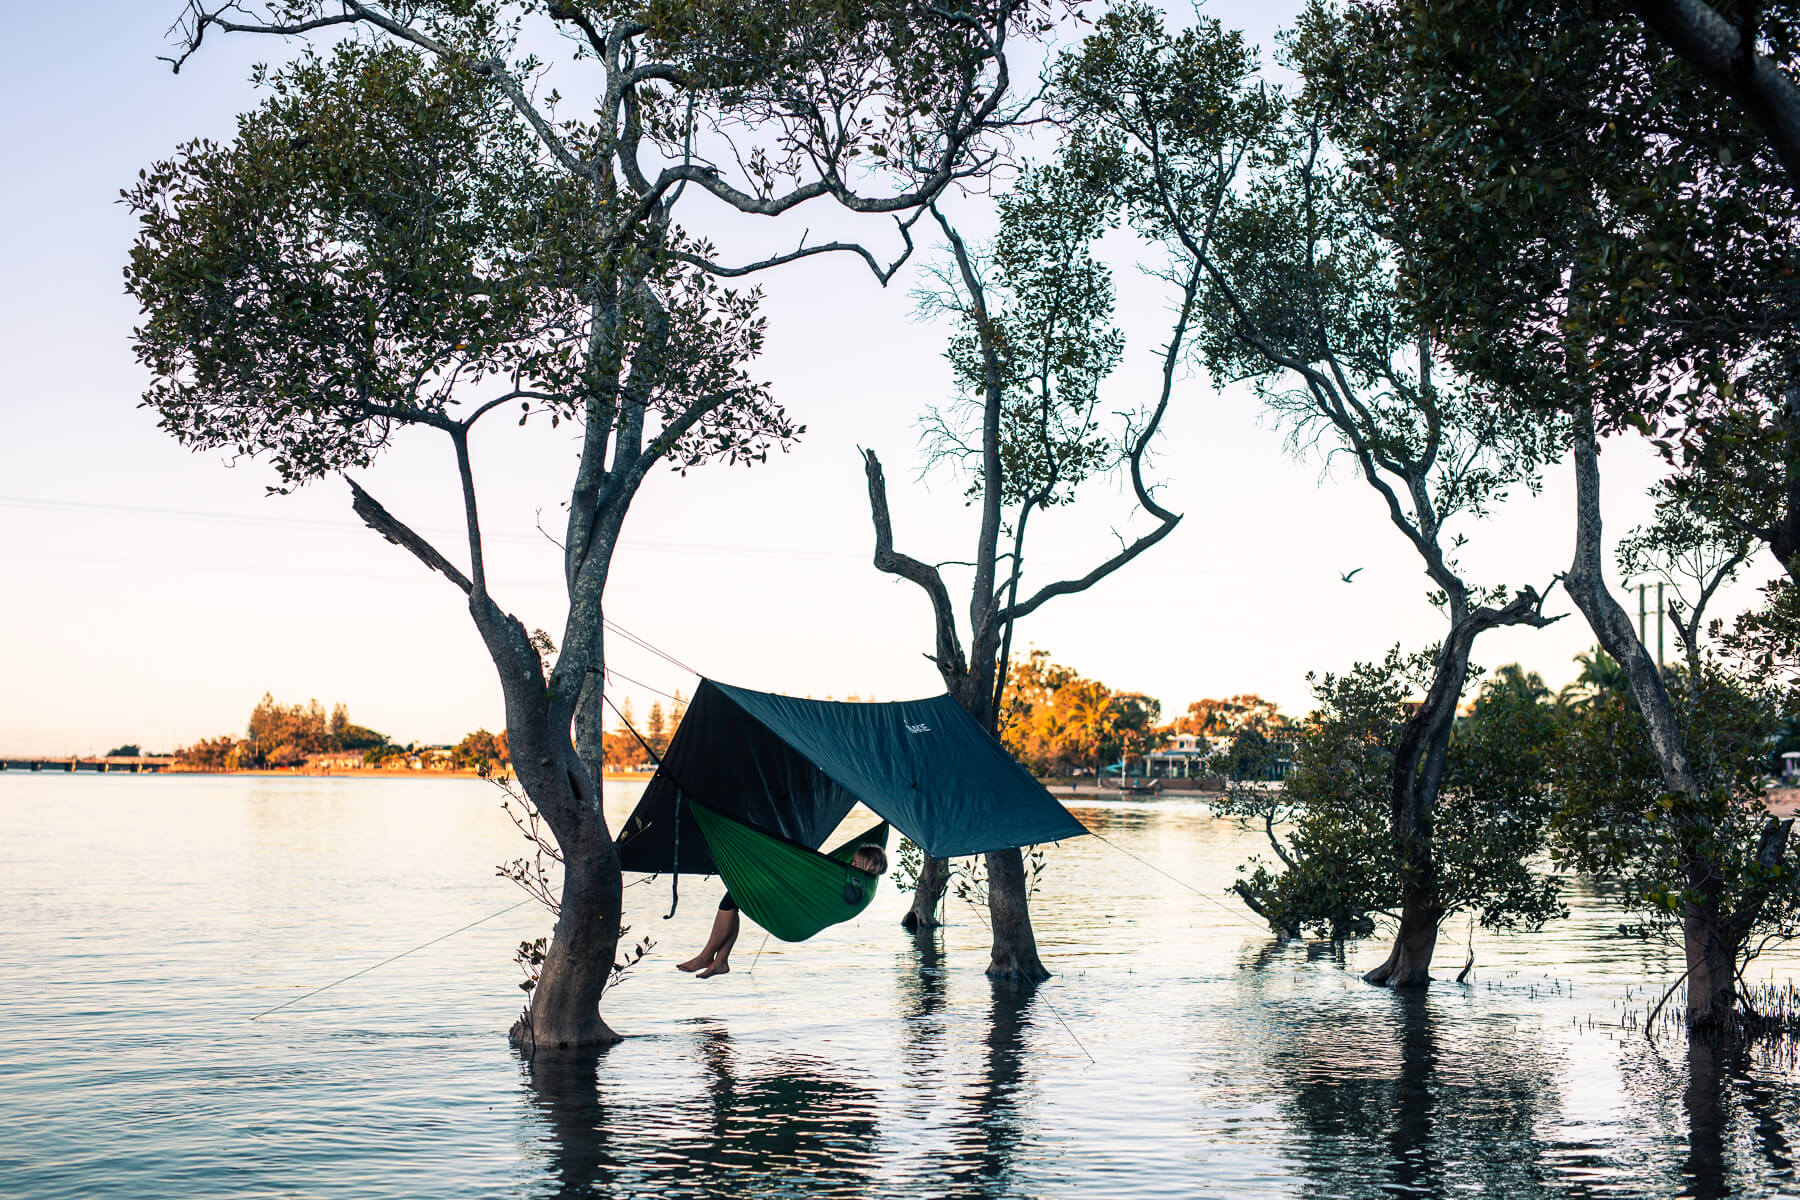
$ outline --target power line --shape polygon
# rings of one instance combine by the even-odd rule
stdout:
[[[236,513],[41,497],[0,496],[0,507],[90,515],[129,515],[154,518],[238,524],[268,525],[323,531],[361,531],[364,527],[356,522],[246,513]],[[619,542],[620,549],[658,553],[811,558],[862,558],[858,552],[791,547],[666,542],[625,538]],[[483,532],[483,542],[542,545],[542,535],[496,532]],[[464,529],[439,526],[419,526],[419,533],[463,537]]]

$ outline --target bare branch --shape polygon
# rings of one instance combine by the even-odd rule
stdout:
[[[896,225],[903,239],[904,247],[898,256],[884,267],[868,249],[859,243],[834,242],[799,248],[742,265],[729,266],[683,251],[670,251],[668,257],[695,266],[720,277],[742,277],[817,255],[837,253],[851,253],[861,258],[879,283],[885,287],[901,267],[911,256],[915,247],[909,230],[924,212],[922,208],[904,220],[896,218]]]
[[[354,512],[372,529],[389,541],[408,550],[428,567],[441,573],[465,593],[473,594],[473,585],[467,577],[420,535],[393,516],[353,480],[346,477],[352,492]]]
[[[875,551],[873,561],[878,570],[910,580],[926,592],[933,607],[936,628],[937,654],[934,660],[942,674],[965,674],[966,668],[963,653],[956,636],[953,608],[940,572],[932,566],[917,559],[895,552],[890,515],[883,470],[874,450],[863,450],[871,515],[875,531]]]

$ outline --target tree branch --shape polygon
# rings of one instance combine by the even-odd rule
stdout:
[[[486,595],[484,559],[475,487],[468,448],[466,428],[459,426],[450,435],[454,444],[463,498],[466,531],[471,559],[472,594]]]
[[[922,208],[905,220],[895,219],[905,246],[898,257],[884,267],[867,248],[858,243],[834,242],[799,248],[742,265],[727,266],[694,254],[678,250],[670,251],[668,257],[694,266],[720,277],[742,277],[817,255],[836,253],[851,253],[861,258],[879,283],[885,287],[901,267],[911,256],[915,247],[909,230],[924,212]]]
[[[1773,62],[1755,50],[1756,27],[1752,19],[1740,30],[1704,0],[1633,0],[1629,5],[1658,36],[1706,81],[1734,100],[1768,139],[1775,154],[1791,178],[1796,191],[1800,191],[1800,86]]]
[[[353,480],[346,477],[353,496],[353,510],[368,526],[389,541],[408,550],[428,567],[441,573],[467,594],[474,595],[472,582],[421,536],[393,516]]]
[[[964,657],[956,635],[953,608],[940,572],[928,564],[894,551],[891,521],[883,470],[874,450],[863,450],[869,501],[875,533],[874,565],[879,570],[911,581],[926,592],[933,607],[936,629],[937,654],[934,660],[940,672],[948,678],[966,673]]]

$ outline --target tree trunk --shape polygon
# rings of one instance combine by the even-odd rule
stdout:
[[[557,921],[527,1010],[509,1031],[513,1041],[530,1051],[611,1045],[621,1039],[600,1017],[600,999],[611,977],[621,931],[623,881],[617,851],[605,823],[598,778],[582,763],[570,734],[576,695],[557,703],[561,686],[545,679],[542,660],[521,623],[485,598],[471,598],[471,612],[497,667],[506,708],[508,743],[518,784],[543,817],[563,856],[563,884]],[[587,644],[567,647],[552,680],[586,677]]]
[[[1685,810],[1675,814],[1678,834],[1682,841],[1681,869],[1693,899],[1684,906],[1682,917],[1685,958],[1690,971],[1686,1019],[1690,1027],[1715,1027],[1729,1020],[1734,1010],[1735,955],[1741,938],[1731,933],[1720,907],[1716,872],[1695,844],[1705,842],[1704,820],[1699,814],[1700,789],[1686,753],[1685,741],[1661,675],[1645,649],[1629,617],[1607,588],[1602,572],[1603,530],[1599,493],[1598,448],[1591,407],[1577,416],[1574,438],[1577,502],[1577,536],[1573,562],[1565,577],[1565,589],[1584,616],[1603,649],[1620,664],[1649,737],[1665,789],[1685,801]]]
[[[529,1011],[512,1029],[513,1041],[535,1050],[604,1046],[621,1040],[600,1015],[600,1001],[611,976],[621,932],[622,878],[616,849],[602,828],[603,846],[564,843],[565,867],[559,914]]]
[[[1682,921],[1688,992],[1686,1021],[1690,1029],[1715,1031],[1728,1028],[1734,1019],[1736,1011],[1736,967],[1737,939],[1729,936],[1715,897],[1685,906]]]
[[[350,480],[353,511],[369,526],[457,584],[469,597],[469,613],[497,670],[505,706],[508,746],[518,784],[543,818],[564,858],[564,883],[558,918],[529,1006],[510,1031],[514,1042],[534,1049],[608,1045],[620,1040],[598,1015],[601,996],[611,976],[621,932],[622,876],[616,849],[604,821],[597,755],[592,771],[578,755],[570,731],[578,699],[600,680],[601,624],[599,601],[606,579],[607,557],[591,558],[570,581],[571,608],[563,653],[549,679],[536,644],[518,619],[500,609],[486,592],[466,438],[457,439],[471,547],[471,579]]]
[[[1431,960],[1444,912],[1433,845],[1435,803],[1443,776],[1456,709],[1467,679],[1472,644],[1479,633],[1492,625],[1522,621],[1535,609],[1535,594],[1528,589],[1503,609],[1479,608],[1471,612],[1453,609],[1457,614],[1440,651],[1429,692],[1403,728],[1396,748],[1390,822],[1396,864],[1401,880],[1401,920],[1388,960],[1364,976],[1366,983],[1408,988],[1428,986]]]
[[[989,977],[1037,982],[1050,976],[1039,957],[1031,921],[1027,885],[1021,850],[1014,848],[985,854],[991,939]],[[998,736],[994,694],[993,673],[999,644],[989,636],[976,639],[970,669],[951,691],[957,700],[989,732]]]
[[[985,451],[987,484],[979,558],[981,564],[971,603],[971,653],[965,658],[960,647],[953,609],[940,573],[928,564],[894,552],[884,475],[875,453],[864,451],[869,500],[876,536],[875,566],[880,570],[909,579],[925,590],[932,602],[937,650],[933,660],[950,694],[988,733],[997,735],[997,706],[1001,697],[995,674],[1002,640],[995,624],[994,555],[1000,526],[998,503],[1000,477],[994,430],[998,428],[998,387],[989,387],[985,422],[988,432]],[[1016,849],[987,855],[989,898],[993,938],[989,974],[1034,980],[1048,977],[1036,951],[1021,856]],[[909,928],[929,927],[943,885],[934,879],[935,893],[926,887],[932,863],[928,857],[911,912],[905,920]]]
[[[1402,915],[1394,943],[1386,961],[1363,976],[1366,982],[1398,988],[1424,988],[1431,982],[1429,972],[1443,913],[1437,902],[1437,881],[1434,863],[1430,869],[1408,878],[1403,888]]]
[[[936,928],[941,924],[937,914],[948,883],[949,865],[946,860],[925,855],[915,887],[912,905],[902,919],[902,926],[911,931]]]
[[[991,959],[986,973],[991,977],[1037,982],[1048,978],[1050,974],[1040,961],[1030,918],[1022,853],[1016,848],[987,854],[988,903],[992,934]]]

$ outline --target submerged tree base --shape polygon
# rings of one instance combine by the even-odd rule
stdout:
[[[602,1049],[618,1044],[623,1040],[623,1036],[610,1028],[597,1014],[590,1026],[572,1037],[553,1036],[550,1030],[539,1031],[534,1028],[531,1011],[526,1007],[510,1028],[508,1038],[511,1045],[530,1056],[539,1050]]]
[[[1041,982],[1051,978],[1051,973],[1039,961],[1022,962],[1009,955],[1003,956],[996,953],[985,972],[990,979],[1030,984]]]

